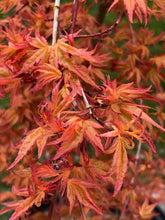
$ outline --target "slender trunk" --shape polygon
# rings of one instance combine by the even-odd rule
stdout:
[[[57,39],[58,26],[59,14],[60,4],[60,0],[55,0],[54,13],[54,19],[53,26],[52,41],[52,45],[54,45],[56,43]]]
[[[96,19],[99,25],[102,25],[103,22],[108,9],[113,2],[113,0],[108,0],[110,1],[104,0],[98,0],[98,8],[96,16]]]
[[[74,32],[75,22],[76,24],[77,12],[78,8],[79,0],[74,0],[74,3],[72,16],[71,27],[70,34],[73,34]]]

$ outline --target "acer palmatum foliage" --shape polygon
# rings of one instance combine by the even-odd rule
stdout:
[[[71,219],[151,219],[154,215],[153,210],[157,204],[165,198],[163,178],[165,174],[165,162],[157,156],[155,142],[164,141],[161,135],[165,130],[164,126],[165,114],[162,109],[165,99],[163,88],[165,60],[163,52],[153,56],[150,49],[161,41],[163,46],[165,38],[164,31],[157,36],[146,27],[154,15],[158,21],[165,17],[165,7],[164,1],[160,0],[147,1],[143,0],[125,0],[93,1],[91,5],[86,1],[80,1],[76,0],[70,3],[62,3],[59,14],[54,19],[54,10],[59,10],[59,6],[52,1],[40,0],[36,1],[30,0],[2,0],[0,4],[1,13],[4,17],[0,21],[1,28],[0,37],[0,95],[2,100],[8,97],[10,101],[0,109],[0,170],[5,172],[5,176],[2,181],[12,186],[12,191],[2,192],[0,196],[0,200],[4,206],[0,213],[1,214],[14,210],[9,220],[22,219]],[[116,22],[105,25],[98,22],[103,20],[106,13],[102,13],[103,18],[98,18],[101,9],[116,17]],[[99,5],[96,19],[88,12],[94,3]],[[138,29],[134,30],[133,22],[139,22],[146,24]],[[49,211],[44,211],[36,207],[49,203]],[[53,24],[56,18],[59,28],[53,31]],[[52,32],[57,42],[52,43]],[[118,77],[114,78],[114,72],[118,73]],[[156,103],[150,107],[148,103]]]

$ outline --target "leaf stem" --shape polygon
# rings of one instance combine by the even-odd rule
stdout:
[[[52,201],[51,201],[48,215],[47,220],[51,220],[53,209],[53,205],[54,205]]]
[[[87,220],[84,210],[84,209],[81,203],[79,201],[79,204],[81,211],[83,219],[83,220]]]
[[[77,14],[78,8],[79,0],[74,0],[74,3],[72,15],[71,27],[70,34],[73,34],[76,21]]]
[[[135,44],[136,42],[135,34],[131,23],[130,23],[128,19],[128,22],[130,30],[132,37],[132,43]]]
[[[129,196],[127,195],[124,206],[122,209],[121,216],[120,214],[119,220],[122,220],[126,209],[129,202]]]
[[[52,45],[54,45],[56,43],[57,39],[58,24],[59,11],[60,7],[60,0],[55,0],[54,11],[54,17],[53,26],[52,41]]]

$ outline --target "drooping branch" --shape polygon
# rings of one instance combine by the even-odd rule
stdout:
[[[52,38],[52,45],[54,45],[56,43],[57,39],[58,24],[59,11],[60,7],[60,0],[55,0],[54,13],[53,29]]]
[[[95,37],[99,37],[103,35],[112,33],[112,32],[120,22],[122,15],[123,14],[120,14],[117,20],[112,26],[105,30],[105,31],[93,34],[87,35],[78,35],[74,37],[76,38],[84,38]]]
[[[77,16],[77,12],[78,8],[79,0],[74,0],[74,3],[72,15],[71,27],[70,34],[73,34],[76,21]]]

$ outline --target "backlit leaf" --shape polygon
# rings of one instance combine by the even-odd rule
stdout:
[[[62,144],[55,157],[55,159],[57,159],[61,157],[63,155],[69,152],[70,152],[78,147],[78,146],[83,140],[83,134],[80,134],[76,133],[71,137],[74,139],[70,139],[68,136],[68,140],[65,140]]]
[[[45,196],[45,193],[41,191],[41,192],[36,193],[36,194],[31,196],[27,198],[16,208],[14,213],[12,215],[9,220],[14,220],[16,219],[24,213],[34,204],[39,207],[41,204],[41,203]]]
[[[123,145],[122,140],[121,143],[118,143],[118,146],[114,154],[113,160],[117,161],[115,162],[116,174],[116,179],[115,188],[113,196],[116,196],[119,191],[120,190],[123,183],[123,180],[125,176],[127,170],[127,166],[128,162],[127,152],[124,146]]]
[[[106,152],[108,154],[110,154],[114,152],[113,159],[110,170],[109,169],[109,174],[115,173],[116,175],[115,189],[113,195],[114,196],[118,195],[117,194],[120,190],[123,183],[123,180],[125,176],[127,169],[128,159],[127,152],[125,148],[126,148],[128,143],[127,144],[127,139],[124,138],[119,136],[119,137],[115,139],[112,145]]]
[[[133,13],[135,6],[135,0],[123,0],[124,2],[124,4],[126,8],[130,22],[132,23],[133,21]]]
[[[139,209],[139,213],[141,218],[144,219],[151,219],[158,214],[154,213],[153,212],[154,208],[156,207],[158,203],[156,203],[149,205],[149,202],[147,198],[146,198],[144,202],[140,208]]]
[[[23,142],[20,148],[17,156],[15,160],[8,169],[10,169],[16,165],[27,153],[31,148],[39,137],[43,135],[45,133],[45,129],[41,128],[43,127],[39,127],[37,128],[32,130],[28,133]]]
[[[123,106],[122,109],[126,111],[131,113],[132,114],[136,115],[138,118],[140,115],[140,118],[148,122],[154,126],[162,130],[163,131],[165,131],[165,129],[154,121],[151,117],[150,117],[143,111],[139,108],[134,106]]]
[[[145,23],[147,23],[147,4],[146,0],[122,0],[127,11],[129,20],[132,24],[133,22],[133,13],[135,12],[137,14],[138,18],[140,21],[141,23],[142,21],[142,13],[144,14],[145,18]],[[114,0],[112,4],[110,6],[108,10],[109,11],[117,4],[122,1],[120,0],[121,1],[117,0]]]
[[[0,78],[0,85],[5,85],[12,84],[19,81],[21,79],[17,78],[5,77],[7,78]]]
[[[91,126],[87,126],[85,130],[85,137],[90,144],[97,149],[101,150],[103,152],[104,150],[100,137],[98,137],[98,133],[95,128],[94,128]]]
[[[92,184],[80,179],[70,179],[67,184],[67,197],[70,203],[70,215],[75,202],[75,197],[77,198],[80,203],[86,207],[87,207],[94,210],[95,211],[100,214],[102,214],[102,212],[93,201],[89,193],[86,188],[96,188],[96,185],[94,184]]]
[[[50,64],[46,64],[46,63],[42,65],[40,65],[40,66],[36,68],[35,72],[37,72],[40,74],[37,77],[37,89],[40,89],[48,83],[49,83],[54,80],[57,80],[61,78],[62,74],[59,70],[52,65]]]

